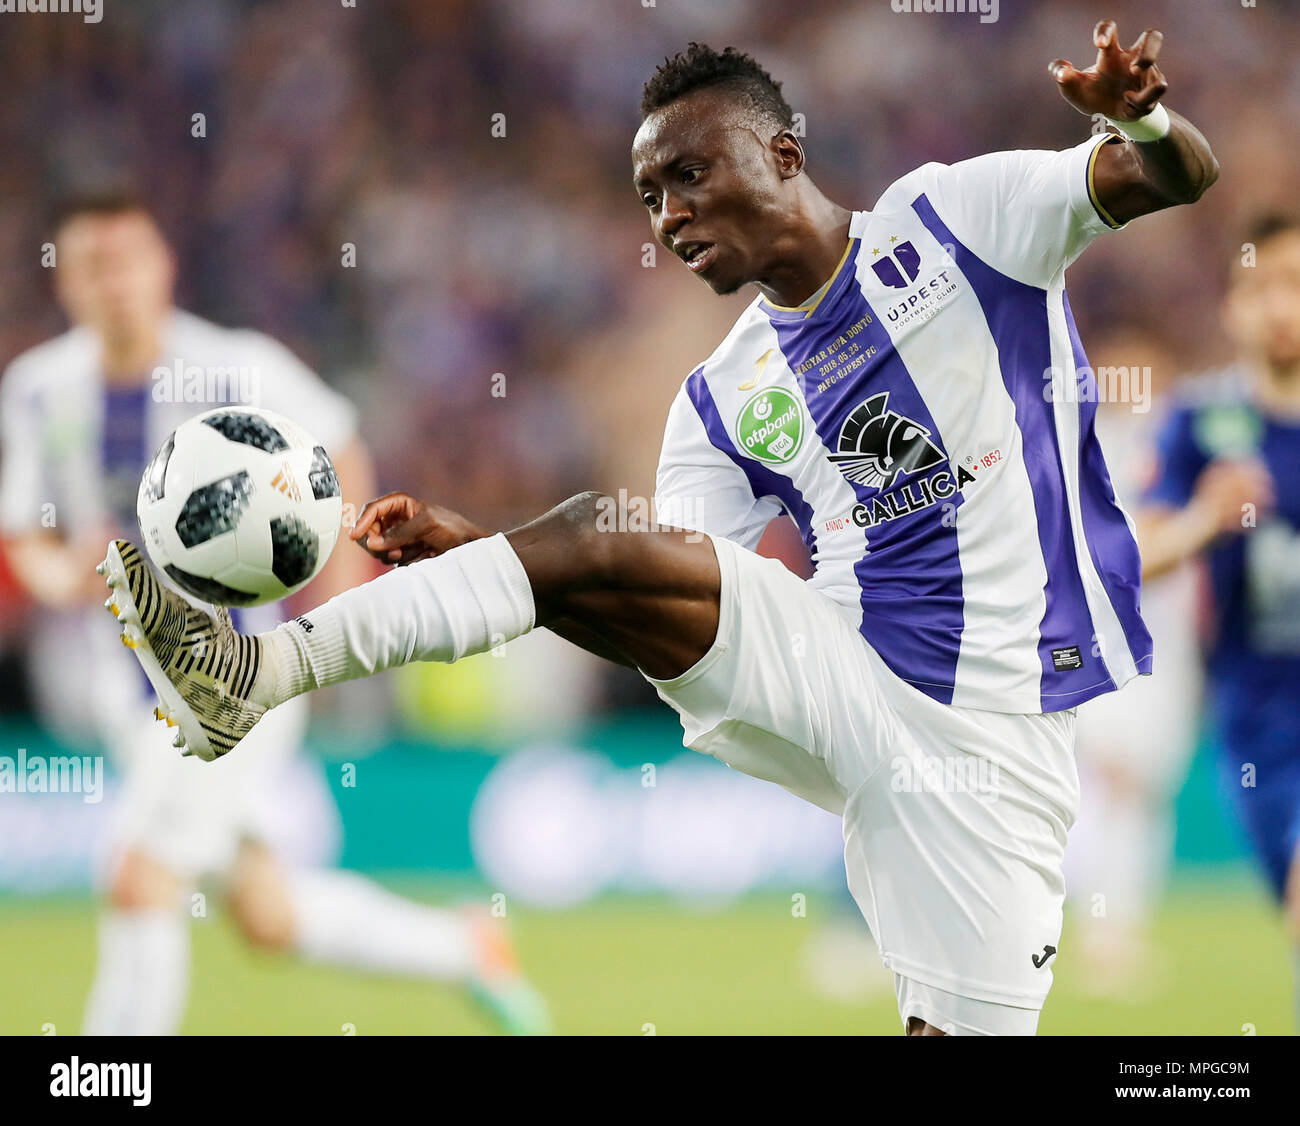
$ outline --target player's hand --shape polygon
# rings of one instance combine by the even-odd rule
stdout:
[[[1097,61],[1090,67],[1081,71],[1064,59],[1057,59],[1048,67],[1065,99],[1082,112],[1090,115],[1097,114],[1123,121],[1135,121],[1149,114],[1167,90],[1167,83],[1155,63],[1164,37],[1160,31],[1148,28],[1128,50],[1120,47],[1116,22],[1108,19],[1097,24],[1092,37],[1098,52]]]
[[[1275,501],[1274,483],[1266,467],[1255,459],[1224,459],[1211,462],[1199,475],[1189,507],[1212,535],[1239,533],[1247,526],[1243,521],[1252,505],[1257,515],[1272,508]]]
[[[381,562],[400,566],[441,554],[453,548],[491,534],[451,510],[425,503],[405,493],[391,493],[366,504],[349,533],[350,537]]]

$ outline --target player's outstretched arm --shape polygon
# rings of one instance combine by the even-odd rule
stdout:
[[[1155,63],[1163,41],[1163,33],[1149,28],[1128,50],[1120,46],[1116,21],[1102,20],[1093,31],[1098,57],[1092,66],[1082,71],[1060,58],[1048,67],[1065,99],[1085,114],[1105,116],[1125,132],[1130,125],[1138,135],[1161,131],[1167,113],[1169,130],[1158,139],[1140,139],[1104,146],[1098,154],[1094,170],[1094,188],[1098,202],[1119,225],[1140,216],[1177,205],[1195,202],[1219,177],[1219,165],[1203,135],[1187,120],[1158,106],[1169,86]]]
[[[1269,510],[1275,502],[1274,484],[1266,468],[1255,460],[1220,460],[1211,463],[1199,474],[1193,493],[1187,504],[1180,508],[1152,504],[1137,514],[1138,543],[1142,561],[1142,577],[1145,582],[1156,578],[1196,556],[1220,538],[1242,533],[1246,525],[1242,517],[1248,509]]]

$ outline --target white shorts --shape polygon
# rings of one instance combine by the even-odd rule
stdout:
[[[1066,832],[1076,817],[1079,789],[1073,750],[1075,713],[1016,715],[941,705],[896,677],[857,631],[855,616],[792,574],[779,561],[764,559],[726,540],[713,539],[722,577],[718,635],[708,653],[680,678],[650,682],[681,717],[685,745],[842,815],[848,885],[898,985],[901,1014],[974,1031],[1032,1031],[1050,987],[1062,920]],[[1015,1010],[992,1020],[987,1004]]]
[[[308,711],[305,698],[292,700],[268,713],[233,752],[210,763],[183,757],[170,743],[176,730],[154,720],[149,712],[120,736],[114,756],[119,772],[120,798],[109,829],[108,871],[112,871],[125,849],[141,850],[183,878],[220,875],[228,870],[242,842],[255,840],[300,863],[318,860],[304,828],[330,843],[337,815],[318,766],[300,755]]]
[[[176,731],[153,718],[154,695],[133,655],[120,644],[116,625],[98,606],[92,611],[46,617],[46,630],[38,635],[37,688],[44,722],[73,742],[94,739],[106,747],[115,770],[105,783],[112,810],[96,874],[99,883],[110,877],[127,848],[143,851],[185,879],[225,873],[242,841],[250,839],[268,845],[287,862],[304,865],[334,863],[342,840],[338,812],[318,760],[301,753],[310,709],[305,698],[293,700],[267,714],[233,753],[209,764],[182,756],[170,743]]]

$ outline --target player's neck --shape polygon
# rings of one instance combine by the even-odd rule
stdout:
[[[1283,365],[1260,363],[1255,366],[1254,392],[1257,402],[1268,413],[1294,420],[1300,419],[1300,362]]]
[[[124,337],[112,338],[105,336],[101,337],[100,363],[104,379],[107,383],[117,385],[130,385],[147,381],[150,373],[158,364],[161,344],[161,331],[155,330],[150,332]]]
[[[798,222],[777,239],[774,249],[774,265],[755,282],[766,298],[780,306],[799,307],[829,281],[843,259],[852,213],[818,194]]]

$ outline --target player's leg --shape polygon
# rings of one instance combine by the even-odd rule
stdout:
[[[358,874],[327,868],[328,853],[311,849],[306,839],[330,838],[338,816],[321,768],[301,754],[309,716],[305,697],[278,707],[252,730],[240,752],[209,766],[187,762],[179,769],[200,788],[191,797],[196,802],[225,796],[226,832],[234,843],[220,872],[230,916],[245,940],[260,948],[355,972],[381,973],[452,984],[465,988],[508,1032],[546,1032],[545,1006],[520,973],[512,955],[503,920],[485,920],[470,912],[438,909],[397,896]]]
[[[1232,803],[1239,824],[1245,830],[1257,860],[1282,911],[1292,944],[1295,985],[1296,1025],[1300,1030],[1300,759],[1295,759],[1286,743],[1278,740],[1270,745],[1286,748],[1282,755],[1270,750],[1267,728],[1263,739],[1257,734],[1250,739],[1240,737],[1245,724],[1229,722],[1229,715],[1219,715],[1215,733],[1220,755],[1218,765],[1221,787]]]
[[[592,647],[602,656],[611,650],[652,678],[670,679],[688,670],[711,648],[717,634],[720,587],[720,567],[710,538],[675,530],[624,532],[604,530],[601,517],[608,499],[595,492],[577,496],[506,536],[526,573],[536,608],[536,625],[556,627],[560,632],[573,623],[604,644]]]
[[[227,889],[232,915],[243,936],[256,947],[295,955],[306,961],[358,972],[390,975],[460,985],[508,1032],[545,1033],[549,1026],[544,1004],[522,974],[501,920],[490,919],[487,913],[436,908],[400,896],[357,874],[333,869],[288,869],[265,844],[245,840],[230,874]]]
[[[170,1035],[178,1031],[189,987],[190,939],[187,920],[181,909],[182,880],[174,871],[142,849],[128,845],[113,868],[105,897],[105,909],[99,921],[96,968],[83,1023],[83,1035]]]
[[[415,660],[451,661],[501,645],[538,625],[574,623],[653,677],[672,678],[695,664],[712,646],[718,627],[719,568],[710,539],[679,531],[605,532],[598,494],[582,494],[515,532],[479,540],[395,571],[342,594],[271,633],[254,638],[235,634],[227,614],[208,615],[164,589],[133,545],[116,540],[102,567],[112,591],[109,608],[123,621],[123,641],[134,649],[161,700],[163,712],[182,728],[177,744],[206,759],[222,755],[244,736],[269,708],[316,687],[369,675]]]

